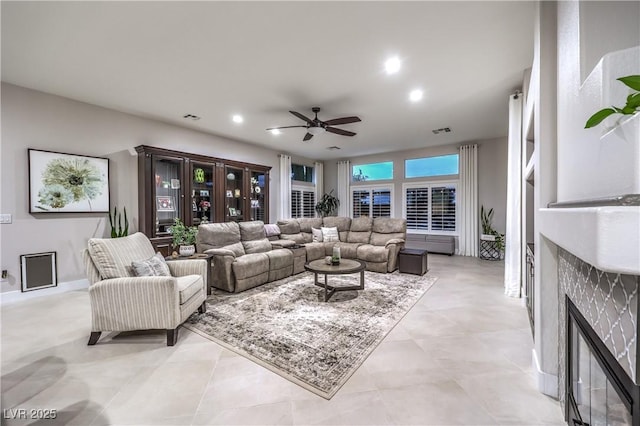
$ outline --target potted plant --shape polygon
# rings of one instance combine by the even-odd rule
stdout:
[[[488,211],[484,209],[484,206],[481,206],[481,213],[480,211],[481,218],[482,234],[480,239],[484,241],[491,241],[500,254],[501,258],[505,248],[504,235],[495,230],[492,226],[492,220],[494,212],[493,208],[489,209]]]
[[[114,238],[124,237],[128,235],[129,224],[127,216],[126,207],[124,209],[124,221],[122,219],[122,214],[117,211],[117,206],[114,206],[113,216],[109,210],[109,219],[111,231],[111,237]],[[123,227],[123,222],[125,223]]]
[[[329,193],[325,193],[317,203],[315,206],[315,210],[321,217],[330,216],[335,212],[339,205],[339,201],[333,194],[333,188]]]
[[[195,246],[197,231],[197,226],[187,226],[182,222],[180,218],[175,218],[174,223],[171,228],[171,232],[173,239],[173,248],[179,247],[179,252],[180,256],[192,256],[195,252]]]

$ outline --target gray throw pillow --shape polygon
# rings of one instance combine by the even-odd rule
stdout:
[[[169,268],[165,261],[163,256],[158,252],[152,257],[148,259],[140,261],[133,261],[132,266],[135,276],[171,276]]]

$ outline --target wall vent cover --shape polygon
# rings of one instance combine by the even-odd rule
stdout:
[[[448,127],[443,127],[445,128],[441,128],[432,130],[433,133],[435,134],[446,133],[450,133],[451,131],[452,130]]]
[[[329,150],[337,150],[341,149],[340,147],[336,146],[332,146],[327,148]]]

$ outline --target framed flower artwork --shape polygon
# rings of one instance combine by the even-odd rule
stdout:
[[[29,213],[104,213],[109,212],[109,160],[105,158],[77,155],[31,149],[28,150],[29,184]]]

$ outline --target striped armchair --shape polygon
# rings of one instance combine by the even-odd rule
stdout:
[[[177,342],[178,328],[197,308],[201,313],[205,312],[207,261],[198,259],[190,260],[173,260],[166,263],[172,276],[136,276],[131,263],[147,260],[154,256],[155,252],[148,238],[139,232],[126,237],[111,239],[90,239],[83,253],[83,258],[90,283],[89,291],[92,314],[92,329],[88,345],[96,344],[102,331],[122,331],[156,329],[167,329],[167,346],[172,346]]]

